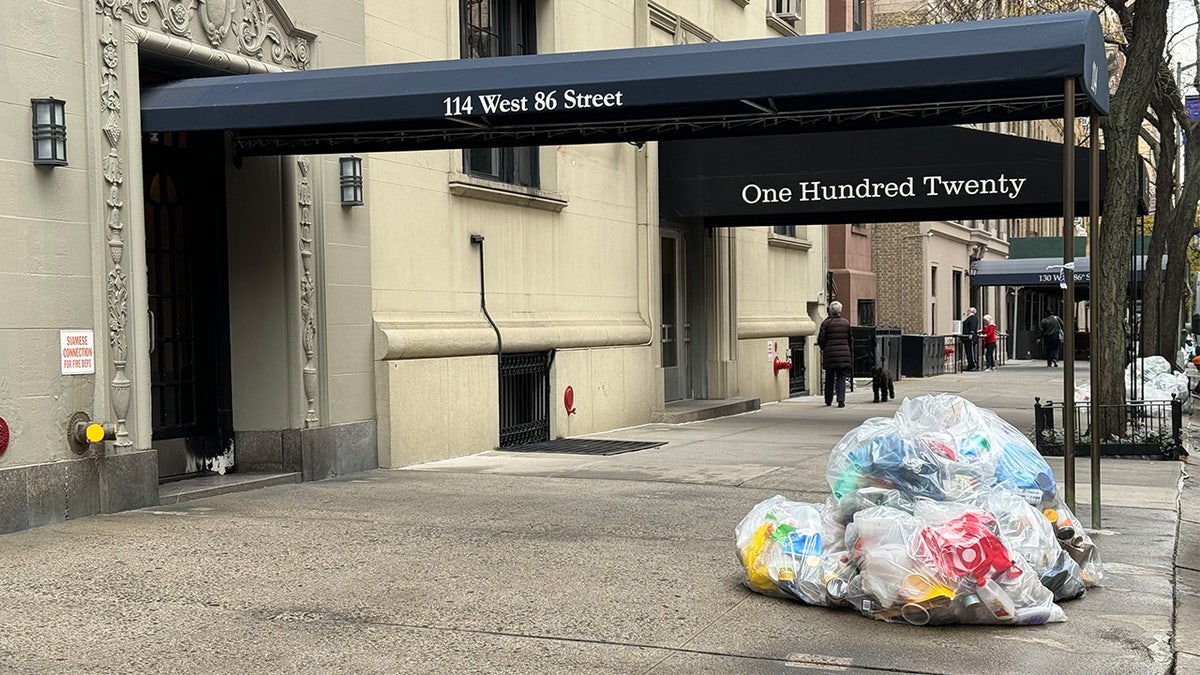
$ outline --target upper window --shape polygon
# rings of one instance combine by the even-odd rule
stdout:
[[[536,53],[535,16],[534,0],[460,0],[462,23],[462,58],[484,58]],[[475,148],[464,151],[464,171],[468,174],[502,182],[529,187],[538,187],[537,147],[515,148]]]
[[[795,30],[799,28],[801,18],[800,9],[800,0],[770,0],[768,6],[770,15],[782,21]]]
[[[859,326],[875,326],[875,299],[858,299],[857,304],[857,322]]]
[[[963,272],[956,270],[952,274],[952,302],[953,306],[952,311],[955,317],[960,316],[964,313],[962,308],[963,302]]]

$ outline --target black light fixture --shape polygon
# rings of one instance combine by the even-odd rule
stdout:
[[[57,166],[67,166],[66,145],[65,102],[54,98],[31,99],[32,119],[33,162],[36,165]]]
[[[363,186],[362,161],[360,157],[351,156],[339,158],[339,167],[341,202],[342,206],[355,206],[363,204]]]

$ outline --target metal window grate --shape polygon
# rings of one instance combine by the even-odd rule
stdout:
[[[500,448],[506,448],[549,440],[550,417],[549,412],[549,369],[552,352],[535,352],[537,353],[501,354],[499,366]]]
[[[789,337],[790,359],[793,365],[789,372],[789,396],[803,395],[808,393],[806,370],[806,337],[802,336]]]

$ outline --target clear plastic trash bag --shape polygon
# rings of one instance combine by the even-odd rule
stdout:
[[[1024,435],[993,412],[952,394],[941,394],[904,400],[893,418],[872,418],[848,433],[832,448],[826,472],[832,496],[822,505],[793,503],[778,495],[754,507],[737,527],[738,552],[745,568],[747,586],[762,593],[797,599],[809,604],[852,607],[872,618],[916,624],[983,623],[1024,625],[1066,620],[1056,601],[1075,598],[1103,581],[1103,567],[1096,546],[1060,497],[1050,467]]]
[[[746,573],[744,583],[751,589],[764,594],[797,599],[808,604],[827,605],[827,570],[837,571],[841,566],[842,554],[825,548],[824,517],[820,505],[789,501],[778,495],[756,505],[735,529],[739,557]]]

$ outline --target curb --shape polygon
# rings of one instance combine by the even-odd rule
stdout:
[[[1181,460],[1181,471],[1178,484],[1176,536],[1173,565],[1174,574],[1172,632],[1171,642],[1173,655],[1171,672],[1200,672],[1200,484],[1193,478],[1187,457]],[[1200,444],[1200,423],[1189,414],[1184,426],[1183,441],[1185,449],[1194,457]]]

